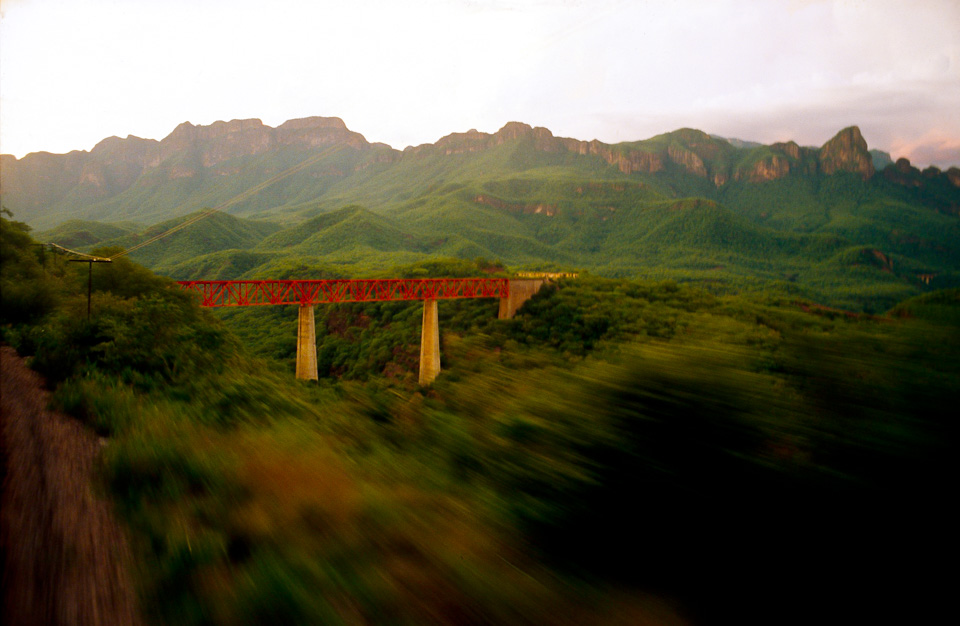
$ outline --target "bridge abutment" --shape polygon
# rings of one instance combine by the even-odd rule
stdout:
[[[306,380],[318,380],[317,352],[316,341],[314,305],[299,305],[299,312],[296,371],[296,378]]]
[[[545,279],[510,279],[509,284],[508,297],[500,299],[500,306],[498,315],[498,319],[511,319],[522,305],[534,295],[535,295],[546,281]]]
[[[440,372],[440,347],[437,299],[424,299],[419,372],[419,385],[429,385],[434,381]]]

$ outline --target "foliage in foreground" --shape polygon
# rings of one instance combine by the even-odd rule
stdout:
[[[903,303],[892,318],[863,317],[791,300],[714,296],[675,284],[580,278],[544,290],[510,322],[497,322],[487,302],[442,303],[444,372],[431,389],[418,388],[406,352],[415,341],[419,309],[368,305],[327,310],[325,321],[342,320],[339,341],[320,345],[353,369],[329,368],[319,385],[294,382],[269,356],[251,358],[247,349],[292,342],[294,334],[248,321],[241,343],[228,328],[236,319],[217,320],[160,279],[130,263],[97,268],[92,318],[85,320],[85,268],[40,264],[22,227],[3,221],[4,285],[30,277],[45,281],[50,298],[38,301],[5,290],[4,333],[56,387],[55,401],[110,438],[103,455],[103,481],[135,540],[145,612],[159,623],[631,623],[692,617],[715,621],[770,608],[815,612],[831,598],[862,611],[868,596],[840,597],[851,578],[883,594],[937,588],[918,556],[939,549],[949,476],[955,474],[947,443],[960,377],[956,290]],[[358,367],[357,355],[391,345],[401,350]],[[890,564],[905,559],[909,580]]]

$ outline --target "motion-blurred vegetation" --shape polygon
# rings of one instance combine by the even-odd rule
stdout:
[[[353,304],[318,310],[319,383],[297,382],[292,375],[296,312],[281,308],[209,312],[159,277],[124,259],[94,267],[93,315],[86,320],[86,269],[35,247],[22,223],[2,219],[2,336],[48,378],[57,404],[106,436],[102,481],[132,533],[146,617],[159,623],[510,623],[629,624],[762,618],[776,622],[849,609],[851,617],[889,608],[893,598],[927,598],[916,610],[920,615],[948,585],[926,561],[946,552],[947,502],[955,469],[950,435],[960,388],[960,290],[940,291],[900,303],[886,316],[854,314],[784,295],[717,295],[684,284],[586,277],[549,284],[510,321],[497,321],[495,300],[441,302],[443,372],[430,389],[416,385],[420,311],[417,303]],[[389,271],[401,275],[455,275],[504,271],[496,262],[430,260]],[[291,278],[312,270],[309,263],[284,269]],[[319,266],[330,277],[343,269]]]

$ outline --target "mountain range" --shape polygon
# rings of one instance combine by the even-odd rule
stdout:
[[[198,127],[184,122],[163,140],[106,138],[89,152],[0,156],[2,204],[49,239],[69,246],[132,245],[213,206],[223,211],[136,253],[134,258],[162,272],[181,277],[208,278],[262,275],[292,267],[341,267],[345,273],[368,274],[433,256],[499,259],[515,267],[582,268],[601,274],[691,280],[713,285],[773,289],[852,308],[873,310],[926,290],[960,285],[960,169],[919,168],[868,147],[857,126],[844,129],[818,149],[791,142],[763,145],[682,129],[641,141],[610,144],[554,136],[549,130],[512,121],[493,134],[472,130],[401,151],[366,140],[335,117],[291,120],[273,129],[257,120],[237,120]]]

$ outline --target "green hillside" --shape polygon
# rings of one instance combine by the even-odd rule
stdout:
[[[73,249],[94,245],[135,233],[141,230],[142,226],[132,222],[116,223],[106,223],[84,220],[68,220],[55,228],[36,233],[37,239],[44,242],[56,243],[62,246]]]
[[[607,276],[670,279],[700,283],[716,291],[767,290],[812,298],[828,304],[882,312],[903,298],[960,284],[960,171],[918,170],[903,159],[891,164],[869,151],[856,126],[845,129],[819,149],[784,142],[767,146],[725,140],[686,128],[644,140],[613,145],[555,137],[546,129],[511,122],[496,133],[456,133],[430,144],[399,152],[364,140],[336,123],[322,122],[307,145],[270,143],[270,128],[254,125],[257,134],[191,140],[182,128],[154,148],[168,155],[113,197],[81,200],[64,191],[53,206],[65,216],[80,210],[102,218],[182,215],[134,235],[94,231],[75,220],[50,233],[84,245],[131,246],[173,226],[204,207],[223,206],[225,211],[134,253],[136,261],[176,277],[262,276],[270,270],[308,265],[337,268],[345,275],[374,275],[387,268],[432,258],[497,259],[514,267],[580,269]],[[32,190],[22,171],[14,182]],[[35,159],[26,164],[35,167],[55,161]]]
[[[269,235],[277,231],[280,227],[270,222],[246,220],[220,212],[216,212],[182,229],[174,232],[130,254],[132,259],[149,267],[165,271],[182,263],[196,260],[206,255],[227,250],[244,250],[252,248]],[[166,232],[199,215],[194,214],[161,222],[140,232],[100,242],[100,246],[130,248]]]
[[[414,241],[412,236],[401,231],[394,222],[358,206],[351,206],[313,218],[297,226],[280,231],[262,240],[258,245],[258,249],[279,251],[295,254],[329,254],[347,248],[359,245],[367,247],[373,251],[381,251],[385,252],[417,248],[418,244]]]
[[[853,176],[839,176],[828,184],[790,180],[735,187],[708,198],[672,198],[641,181],[571,179],[570,173],[535,169],[518,176],[469,184],[452,183],[382,214],[354,205],[329,212],[261,237],[269,228],[260,226],[249,236],[237,238],[236,222],[210,222],[182,243],[176,234],[142,260],[176,277],[232,277],[265,273],[258,265],[274,259],[309,257],[321,265],[341,266],[348,275],[370,275],[383,268],[437,256],[460,258],[496,258],[514,266],[578,268],[609,276],[644,276],[702,283],[716,289],[772,289],[816,299],[830,305],[882,311],[901,299],[932,289],[960,285],[959,224],[954,216],[892,199]],[[224,256],[205,257],[212,250],[243,249],[258,253],[223,273]]]
[[[245,274],[262,266],[267,265],[276,258],[277,254],[230,249],[193,257],[179,263],[164,265],[164,272],[171,277],[180,280],[231,280],[240,278]]]

